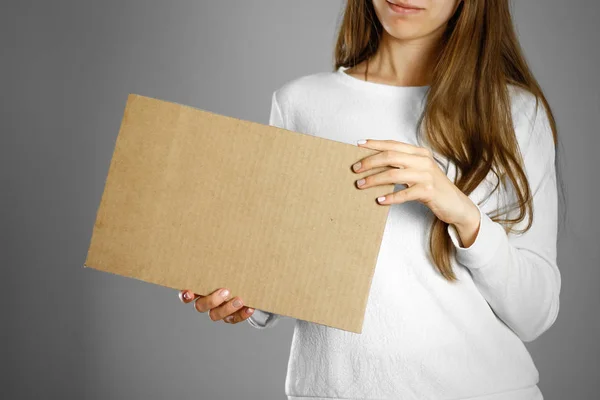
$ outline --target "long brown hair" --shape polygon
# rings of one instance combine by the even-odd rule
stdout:
[[[491,169],[501,183],[507,177],[515,189],[517,200],[515,207],[519,213],[513,218],[498,218],[503,212],[490,217],[496,222],[502,223],[507,233],[529,213],[529,220],[522,232],[529,230],[533,221],[532,193],[524,170],[522,157],[512,122],[510,99],[507,84],[517,85],[535,95],[537,108],[539,99],[543,102],[552,131],[555,148],[558,143],[557,127],[551,109],[539,85],[528,66],[514,30],[508,0],[468,0],[461,3],[447,25],[435,63],[424,110],[418,125],[424,127],[424,138],[431,148],[455,164],[458,172],[454,184],[468,196],[486,177]],[[371,0],[348,0],[336,41],[334,69],[354,66],[369,58],[377,51],[383,28],[377,17]],[[457,280],[451,265],[454,247],[447,232],[448,224],[438,218],[434,218],[429,242],[431,257],[437,269],[449,281]]]

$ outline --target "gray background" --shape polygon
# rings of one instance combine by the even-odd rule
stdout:
[[[127,95],[131,92],[181,103],[232,116],[267,123],[272,91],[285,82],[302,75],[331,69],[334,34],[344,2],[315,0],[291,1],[19,1],[3,1],[0,13],[1,46],[0,83],[2,98],[0,125],[1,227],[2,338],[0,398],[165,399],[284,399],[284,383],[294,320],[283,320],[276,328],[260,331],[244,323],[233,326],[214,322],[179,301],[175,290],[82,268]],[[513,10],[522,45],[556,115],[561,136],[563,177],[567,185],[567,224],[560,230],[559,263],[563,278],[560,313],[554,327],[528,346],[540,372],[540,385],[546,399],[592,399],[600,392],[599,258],[598,175],[594,162],[600,144],[597,123],[600,112],[599,58],[598,1],[531,0],[515,2]]]

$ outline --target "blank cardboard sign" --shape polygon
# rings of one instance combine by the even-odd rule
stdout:
[[[84,266],[176,289],[187,289],[204,296],[223,286],[229,288],[232,296],[240,296],[246,306],[361,334],[368,296],[389,208],[376,203],[376,197],[392,192],[394,184],[357,189],[355,180],[389,168],[379,168],[358,174],[350,170],[353,163],[378,151],[272,126],[225,116],[173,103],[131,94],[128,98],[93,229],[91,241]]]

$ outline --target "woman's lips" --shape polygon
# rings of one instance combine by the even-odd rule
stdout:
[[[414,14],[419,12],[423,10],[420,8],[415,8],[405,7],[401,5],[395,4],[388,1],[386,1],[390,9],[394,12],[400,14]]]

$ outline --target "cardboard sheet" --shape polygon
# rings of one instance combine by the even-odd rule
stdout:
[[[361,334],[368,296],[389,208],[376,203],[376,197],[392,192],[394,184],[363,189],[356,188],[355,180],[388,169],[382,167],[358,175],[350,170],[353,163],[377,151],[267,125],[226,116],[182,105],[132,94],[128,98],[93,229],[90,246],[84,266],[176,289],[188,289],[204,296],[223,286],[229,288],[232,297],[240,295],[246,306]]]

